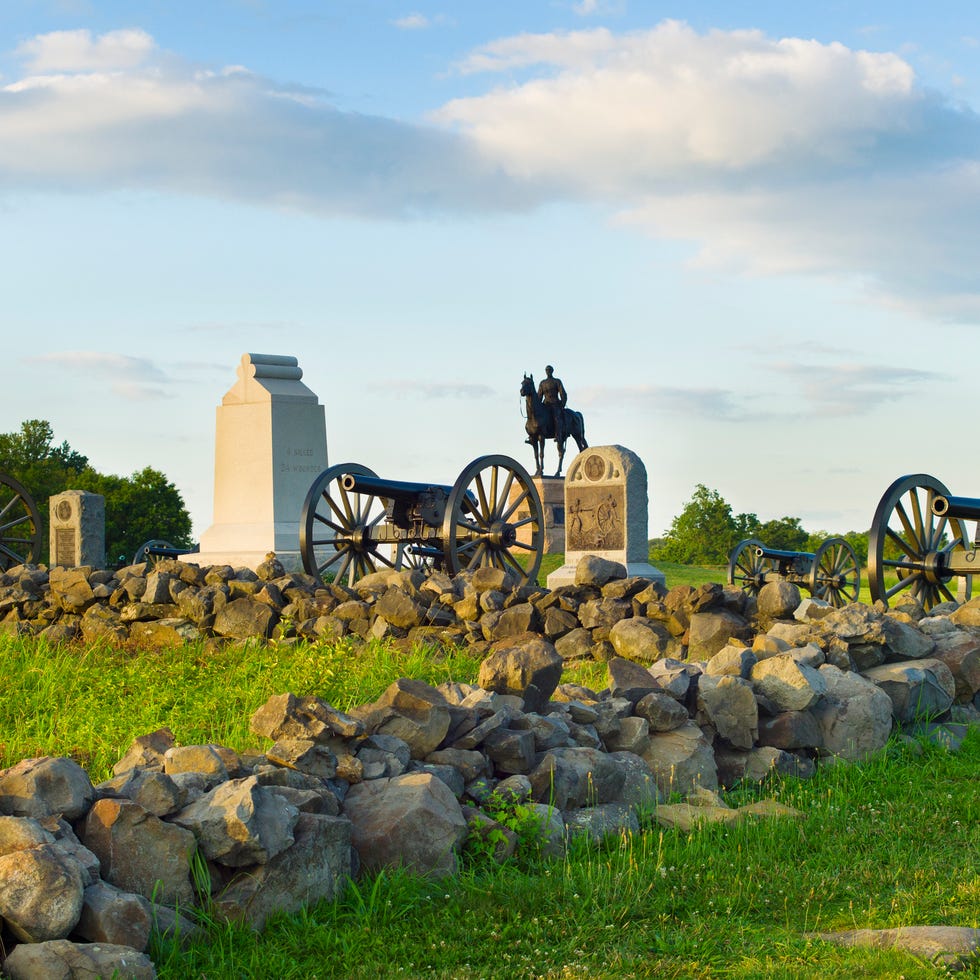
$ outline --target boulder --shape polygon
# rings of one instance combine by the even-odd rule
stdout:
[[[195,896],[190,873],[191,859],[197,848],[195,837],[189,830],[161,820],[137,804],[128,800],[102,799],[94,803],[81,826],[80,841],[100,859],[103,880],[124,890],[134,892],[153,901],[173,905],[193,905]]]
[[[157,975],[152,960],[145,954],[130,947],[104,943],[89,943],[77,944],[64,939],[32,944],[23,943],[15,947],[3,962],[4,975],[11,980],[77,980],[100,977],[123,977],[127,980],[155,980]]]
[[[434,775],[421,772],[363,782],[351,787],[344,801],[344,812],[351,822],[353,845],[365,870],[376,871],[386,867],[403,866],[420,874],[441,877],[455,873],[457,869],[457,851],[466,835],[467,827],[458,802],[448,787]]]
[[[65,758],[40,757],[32,759],[25,759],[0,773],[0,814],[40,818],[53,815],[61,815],[70,820],[78,819],[87,811],[95,796],[94,788],[88,775],[73,759]]]
[[[478,684],[483,689],[503,694],[517,695],[523,699],[526,711],[539,711],[546,706],[560,680],[564,661],[551,643],[540,637],[529,636],[524,642],[494,650],[481,664],[479,669]]]
[[[713,790],[718,789],[718,774],[711,746],[701,729],[692,720],[670,731],[651,735],[650,744],[642,757],[655,774],[660,792],[667,796],[674,792],[687,793],[701,787]]]
[[[201,850],[208,859],[229,867],[239,867],[266,863],[294,843],[293,830],[300,812],[272,787],[261,785],[255,775],[224,782],[173,816],[173,823],[192,832]]]
[[[955,695],[955,683],[952,673],[944,662],[934,659],[922,659],[912,661],[884,664],[867,671],[863,674],[888,695],[892,702],[894,718],[900,723],[931,719],[943,714],[952,706]]]
[[[826,688],[824,696],[813,706],[812,712],[820,727],[823,743],[823,754],[837,756],[850,761],[860,760],[882,749],[886,744],[892,729],[892,702],[888,695],[871,681],[854,672],[846,672],[828,664],[818,669]]]
[[[339,897],[352,873],[351,858],[351,824],[348,818],[317,813],[301,813],[293,829],[294,841],[291,846],[266,862],[246,869],[232,878],[213,901],[214,910],[230,921],[245,921],[254,929],[261,930],[272,913],[294,913],[321,900],[331,901]]]
[[[75,929],[82,911],[84,890],[82,868],[53,843],[43,843],[33,847],[12,851],[0,857],[0,917],[15,937],[23,943],[40,943],[48,940],[65,938]]]

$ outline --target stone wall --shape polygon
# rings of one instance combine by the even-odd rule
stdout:
[[[398,863],[430,875],[453,874],[467,835],[492,839],[503,861],[518,842],[486,812],[488,799],[521,801],[540,816],[546,852],[560,853],[569,835],[633,831],[644,813],[671,827],[690,818],[691,806],[663,804],[670,793],[725,811],[715,791],[744,779],[762,781],[775,771],[806,777],[825,759],[858,760],[881,749],[897,727],[955,744],[980,715],[980,601],[936,607],[928,616],[912,602],[892,611],[855,604],[836,610],[781,581],[768,584],[756,599],[722,585],[666,590],[606,560],[582,559],[575,584],[552,591],[516,583],[498,569],[455,576],[391,570],[362,579],[353,590],[286,573],[272,556],[256,572],[164,562],[111,572],[22,566],[0,576],[0,629],[68,642],[110,637],[135,649],[202,639],[388,637],[395,642],[467,643],[485,653],[476,685],[398,679],[379,700],[343,714],[319,698],[281,694],[256,710],[250,728],[269,742],[265,753],[242,754],[220,745],[180,746],[166,728],[139,738],[106,782],[95,786],[72,759],[28,759],[0,773],[0,904],[10,977],[52,975],[68,962],[90,970],[153,976],[145,950],[151,930],[192,932],[194,908],[261,927],[270,912],[334,897],[348,877]],[[583,657],[606,661],[606,687],[599,691],[561,681],[565,664]],[[755,818],[729,810],[724,819]]]

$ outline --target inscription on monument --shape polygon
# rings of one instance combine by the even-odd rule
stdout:
[[[76,531],[72,528],[56,528],[55,533],[55,564],[69,568],[76,566]],[[70,514],[71,509],[67,502],[62,501],[58,506],[58,513],[60,518],[62,508],[67,506]]]
[[[607,551],[625,548],[624,522],[625,518],[625,488],[621,485],[604,487],[577,486],[568,493],[566,504],[566,551]],[[589,461],[585,463],[587,476]]]

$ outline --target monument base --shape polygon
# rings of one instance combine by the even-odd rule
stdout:
[[[543,554],[561,554],[565,548],[565,482],[563,477],[545,477],[533,476],[532,480],[541,500],[544,523],[543,532]],[[518,541],[527,544],[531,544],[532,536],[530,528],[526,526],[518,529]],[[520,507],[511,519],[517,521],[525,519],[529,516],[529,509]],[[521,486],[513,486],[510,495],[511,503],[521,494]]]
[[[621,558],[613,554],[605,555],[600,552],[588,552],[591,554],[624,564],[629,577],[641,577],[666,586],[666,579],[665,574],[647,562],[623,562]],[[566,559],[573,558],[574,560],[566,563],[548,575],[546,581],[547,588],[551,590],[562,586],[575,584],[575,576],[578,560],[586,553],[580,553],[576,555],[566,555]]]

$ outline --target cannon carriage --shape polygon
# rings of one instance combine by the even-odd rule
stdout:
[[[367,467],[356,463],[340,464],[324,470],[310,487],[300,519],[300,551],[305,570],[311,575],[348,584],[381,568],[427,567],[443,569],[451,576],[464,569],[492,566],[515,572],[525,581],[535,581],[543,553],[544,527],[542,504],[532,478],[520,464],[505,455],[481,456],[466,466],[452,486],[382,479]]]
[[[885,604],[901,593],[906,593],[919,601],[926,610],[944,601],[968,601],[972,590],[972,577],[980,563],[980,499],[951,495],[943,483],[926,474],[913,474],[898,478],[885,491],[876,509],[869,537],[869,588],[872,598]],[[967,521],[978,522],[971,542]]]
[[[806,589],[815,597],[823,600],[838,608],[857,599],[860,591],[860,564],[851,545],[843,538],[833,537],[825,540],[814,553],[783,550],[769,548],[757,539],[746,539],[738,543],[730,554],[727,583],[740,586],[749,595],[757,595],[768,581],[779,578]]]
[[[23,563],[36,563],[40,559],[42,540],[42,524],[39,510],[30,493],[13,477],[0,472],[0,572]]]

